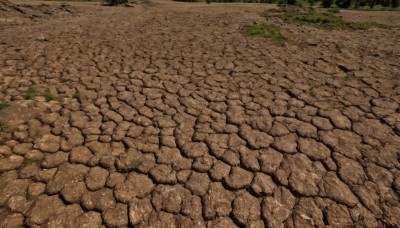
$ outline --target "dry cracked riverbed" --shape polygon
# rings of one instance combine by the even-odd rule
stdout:
[[[24,15],[10,11],[0,16],[0,101],[11,105],[0,111],[1,128],[0,161],[0,227],[223,227],[398,227],[400,223],[400,112],[400,30],[396,28],[374,28],[364,31],[338,31],[332,32],[275,21],[286,29],[287,46],[276,46],[267,38],[246,36],[243,32],[244,25],[268,22],[259,14],[271,6],[263,5],[186,4],[159,0],[152,3],[135,4],[131,7],[107,7],[94,4],[75,4],[52,8],[33,14],[40,6],[23,9]],[[356,12],[344,11],[343,18],[360,21],[373,19],[391,24],[399,23],[400,14],[391,12]]]

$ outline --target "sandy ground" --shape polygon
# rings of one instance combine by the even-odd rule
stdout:
[[[49,3],[20,1],[15,3],[30,5],[16,9],[8,2],[0,13],[0,102],[7,102],[10,106],[0,111],[0,221],[1,227],[128,227],[334,227],[396,227],[400,225],[400,31],[398,27],[352,31],[348,30],[330,31],[287,24],[277,19],[265,19],[259,15],[274,5],[240,4],[194,4],[158,0],[125,7],[107,7],[97,3]],[[245,36],[243,27],[255,23],[274,23],[283,27],[288,40],[285,46],[276,46],[269,38]],[[340,14],[347,20],[376,22],[400,26],[400,14],[395,12],[360,12],[344,11]],[[27,100],[29,86],[32,97]]]

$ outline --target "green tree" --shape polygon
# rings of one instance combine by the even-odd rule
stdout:
[[[371,9],[375,6],[376,2],[376,0],[371,0],[369,4],[369,5]]]
[[[399,7],[399,0],[392,0],[391,5],[394,9],[395,8]]]
[[[341,8],[349,8],[351,4],[351,0],[336,0],[336,5],[337,5]]]
[[[332,4],[332,0],[323,0],[322,2],[322,6],[325,8],[330,8]]]
[[[389,0],[385,1],[384,1],[382,5],[385,7],[390,7],[391,3],[391,1]]]

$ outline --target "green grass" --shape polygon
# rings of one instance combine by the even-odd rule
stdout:
[[[76,90],[71,96],[71,98],[79,100],[79,94]]]
[[[34,99],[35,95],[36,97],[36,92],[34,88],[31,86],[29,86],[28,89],[27,93],[24,95],[24,99],[26,100],[30,100]]]
[[[290,22],[301,25],[309,25],[313,26],[317,28],[327,29],[342,28],[346,27],[347,23],[342,20],[341,18],[337,17],[332,14],[328,13],[320,13],[313,11],[315,12],[310,12],[305,14],[291,13],[284,13],[282,16],[283,19]]]
[[[270,17],[278,17],[289,23],[300,25],[311,26],[320,29],[325,29],[329,30],[338,29],[363,30],[369,29],[374,26],[377,27],[384,27],[386,26],[375,23],[370,22],[366,23],[358,23],[348,22],[344,21],[341,17],[334,15],[335,10],[336,9],[329,10],[324,12],[312,11],[306,13],[296,12],[287,12],[281,11],[274,9],[276,10],[270,10],[265,13],[265,17],[269,18]],[[334,12],[329,12],[333,10]]]
[[[48,90],[44,95],[43,95],[46,101],[46,102],[53,101],[53,100],[61,102],[62,100],[62,98],[52,95]]]
[[[381,5],[376,5],[372,8],[368,7],[370,6],[366,6],[358,7],[359,8],[352,7],[348,9],[344,9],[346,10],[350,10],[365,11],[400,11],[400,7],[395,8],[391,7],[385,7]]]
[[[281,34],[281,28],[275,25],[269,24],[263,24],[259,25],[257,24],[253,24],[255,25],[250,25],[246,26],[246,34],[250,36],[264,36],[270,38],[275,44],[282,45],[286,42],[287,39]]]
[[[270,14],[268,13],[280,13],[285,12],[280,8],[273,8],[269,9],[264,12],[266,17],[268,15]]]
[[[1,110],[9,106],[7,103],[1,103],[0,101],[0,110]]]
[[[24,160],[24,165],[27,166],[31,165],[37,162],[37,160],[35,159],[28,159]]]
[[[37,108],[38,106],[38,104],[36,100],[32,100],[28,105],[29,108]]]
[[[134,167],[135,169],[139,167],[143,164],[141,161],[135,161],[134,163]]]
[[[366,30],[370,28],[375,24],[372,23],[353,23],[349,25],[352,29],[357,30]]]
[[[335,14],[340,13],[340,9],[336,8],[329,8],[331,9],[327,9],[327,12]]]
[[[47,102],[58,99],[48,91],[43,95],[46,101]]]
[[[6,123],[5,123],[2,121],[0,121],[0,133],[3,133],[7,131],[7,127]]]

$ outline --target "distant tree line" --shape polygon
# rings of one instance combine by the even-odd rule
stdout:
[[[334,4],[340,8],[347,8],[352,7],[356,8],[368,6],[372,8],[376,5],[380,5],[384,7],[390,7],[395,8],[399,7],[399,0],[322,0],[322,6],[326,8],[330,7]]]
[[[240,3],[271,3],[286,4],[285,1],[281,0],[206,0],[207,2],[209,1],[213,2],[226,3],[233,3],[237,2]],[[177,0],[175,1],[188,2],[204,2],[204,0]]]
[[[128,3],[128,0],[104,0],[107,2],[111,5],[115,5],[124,4]]]
[[[376,5],[380,5],[384,7],[391,7],[395,8],[399,7],[399,0],[178,0],[176,1],[191,2],[215,2],[228,3],[232,2],[251,3],[275,3],[280,4],[301,5],[299,6],[306,5],[311,5],[319,4],[326,8],[330,8],[330,7],[335,5],[340,8],[351,8],[368,7],[372,8]]]

